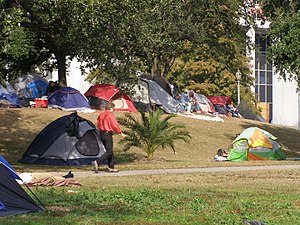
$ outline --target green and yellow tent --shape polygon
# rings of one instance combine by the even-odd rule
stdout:
[[[229,152],[228,160],[234,161],[257,160],[286,160],[286,155],[277,141],[277,137],[276,137],[264,130],[256,127],[249,127],[242,132],[232,143],[231,149],[230,147]]]

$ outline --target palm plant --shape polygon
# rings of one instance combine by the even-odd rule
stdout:
[[[152,159],[156,150],[160,148],[164,149],[164,148],[168,147],[172,148],[172,149],[175,154],[175,141],[180,140],[187,142],[189,141],[191,137],[188,131],[185,130],[185,126],[179,123],[173,124],[168,121],[177,115],[168,115],[162,119],[163,112],[159,109],[154,112],[150,112],[146,114],[145,112],[140,112],[141,118],[139,119],[134,118],[131,114],[127,113],[126,112],[125,117],[117,118],[120,124],[127,128],[127,129],[122,132],[126,135],[120,142],[120,144],[125,144],[124,149],[126,151],[132,147],[136,147],[142,149],[147,155],[147,159]]]

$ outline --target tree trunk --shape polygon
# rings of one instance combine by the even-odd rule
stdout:
[[[58,50],[55,54],[55,57],[57,61],[58,75],[58,81],[60,86],[63,87],[67,86],[66,73],[66,56],[62,51]]]
[[[161,74],[161,60],[159,55],[157,55],[153,58],[153,62],[151,70],[151,75],[156,76],[160,76]]]
[[[173,64],[175,60],[173,59],[175,58],[168,58],[168,60],[167,58],[164,66],[164,70],[162,76],[165,78],[167,78],[167,76],[169,72],[170,71]]]

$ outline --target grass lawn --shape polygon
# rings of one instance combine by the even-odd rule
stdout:
[[[99,179],[89,178],[77,178],[83,186],[78,188],[64,187],[33,187],[32,189],[47,208],[46,212],[0,218],[0,224],[241,224],[246,219],[263,221],[269,224],[300,224],[300,170],[295,170],[255,171],[243,172],[176,174],[121,177],[102,177],[99,173]],[[212,160],[218,148],[227,149],[235,136],[250,126],[256,126],[266,130],[278,137],[278,141],[283,147],[288,157],[293,158],[300,157],[299,143],[300,139],[299,131],[281,126],[276,126],[254,121],[234,118],[224,118],[224,123],[200,120],[183,117],[176,117],[170,121],[184,123],[193,136],[190,143],[177,142],[177,154],[173,154],[171,149],[158,150],[155,154],[155,160],[147,161],[143,152],[137,148],[124,152],[118,142],[119,136],[115,136],[115,150],[119,163],[117,167],[122,170],[207,167],[228,166],[266,165],[300,164],[300,161],[269,161],[225,162],[217,163]],[[19,164],[17,162],[37,134],[47,125],[54,120],[68,113],[52,109],[41,109],[26,108],[22,109],[0,109],[1,125],[0,153],[11,163],[18,172],[28,172],[75,171],[90,170],[90,166],[74,167],[55,167]],[[99,112],[79,115],[95,122]],[[118,117],[124,113],[116,113]]]

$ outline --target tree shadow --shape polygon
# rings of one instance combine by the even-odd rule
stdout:
[[[0,154],[4,156],[9,163],[14,164],[21,158],[23,152],[25,152],[30,143],[33,139],[36,134],[35,132],[24,128],[22,124],[23,120],[21,110],[23,109],[0,109],[0,118],[1,116],[0,125],[1,140],[0,145]],[[29,118],[26,118],[26,123],[30,123],[30,120],[27,120]]]
[[[122,164],[131,163],[135,161],[139,158],[136,154],[127,152],[122,152],[124,153],[116,153],[116,156],[118,164]]]

